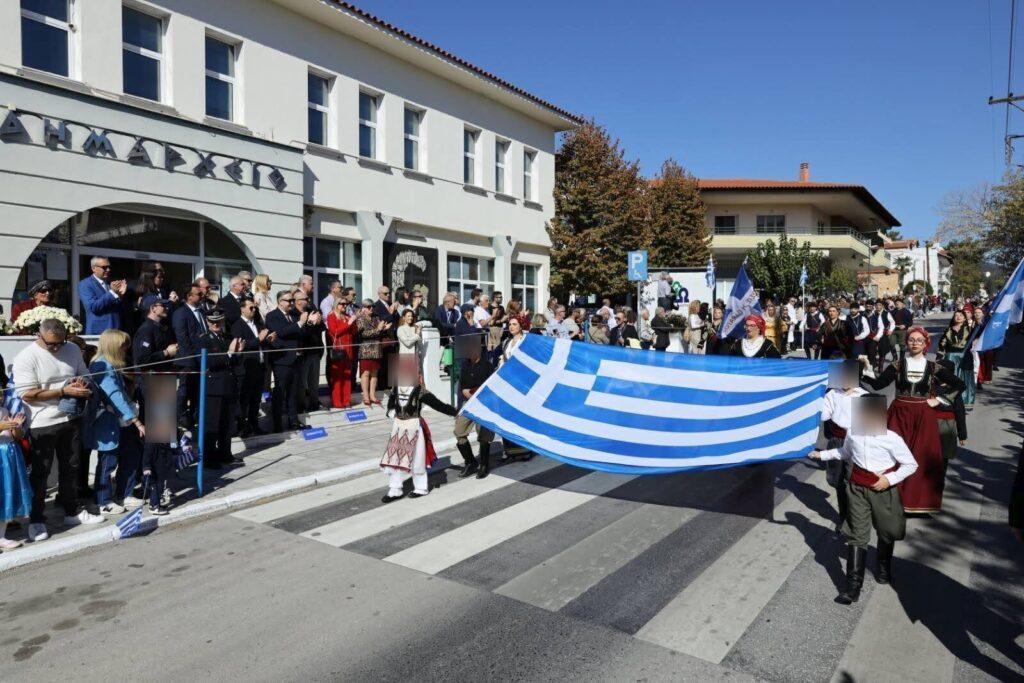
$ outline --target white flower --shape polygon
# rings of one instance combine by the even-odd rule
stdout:
[[[14,327],[24,332],[34,333],[38,332],[39,326],[43,321],[51,318],[58,320],[64,324],[69,334],[78,334],[83,330],[82,325],[76,320],[64,309],[50,306],[37,306],[20,314],[15,322]]]

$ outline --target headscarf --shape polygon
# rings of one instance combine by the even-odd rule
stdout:
[[[758,326],[760,336],[763,336],[765,332],[766,327],[766,323],[764,319],[760,316],[755,314],[751,314],[744,319],[745,323],[752,322]]]
[[[924,337],[925,341],[925,353],[929,347],[930,349],[930,335],[923,327],[919,326],[911,326],[907,331],[907,337],[914,333],[920,334]]]

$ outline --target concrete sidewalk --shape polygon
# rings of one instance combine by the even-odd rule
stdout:
[[[154,517],[144,510],[144,529],[151,529],[281,496],[375,470],[390,433],[391,421],[380,406],[355,408],[349,411],[327,410],[309,414],[306,421],[311,427],[323,427],[328,435],[307,441],[299,431],[233,440],[232,453],[244,459],[244,465],[226,467],[221,470],[204,469],[204,497],[198,497],[195,466],[180,472],[172,487],[176,494],[170,516]],[[110,515],[104,524],[63,528],[63,511],[53,507],[51,495],[46,510],[50,539],[34,543],[27,542],[27,520],[21,520],[21,528],[8,529],[7,538],[25,541],[24,547],[0,554],[0,571],[117,540],[118,534],[115,524],[127,514]],[[430,426],[439,458],[432,472],[442,471],[450,465],[452,453],[457,464],[461,464],[452,435],[454,419],[427,408],[423,414]],[[352,422],[346,413],[366,412],[366,419]],[[381,490],[385,490],[385,479],[381,474]]]

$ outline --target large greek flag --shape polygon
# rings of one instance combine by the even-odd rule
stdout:
[[[992,304],[989,317],[979,332],[975,334],[976,339],[971,347],[974,351],[981,352],[997,348],[1003,345],[1007,329],[1011,325],[1020,324],[1024,315],[1024,259],[1022,259]]]
[[[826,390],[828,361],[755,359],[663,353],[581,343],[529,334],[509,359],[464,406],[463,414],[510,440],[552,458],[590,469],[638,474],[721,468],[757,462],[804,457],[814,447],[819,427],[821,403]]]

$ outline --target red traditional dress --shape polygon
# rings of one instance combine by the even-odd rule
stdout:
[[[905,511],[911,513],[933,513],[941,510],[945,474],[946,470],[936,412],[928,403],[928,398],[936,398],[933,388],[933,379],[937,378],[944,386],[958,388],[942,398],[950,406],[963,385],[954,373],[928,360],[923,355],[916,357],[905,356],[896,364],[889,365],[878,378],[863,377],[863,381],[878,391],[896,382],[896,398],[889,407],[888,427],[903,438],[918,464],[918,471],[898,484]]]

